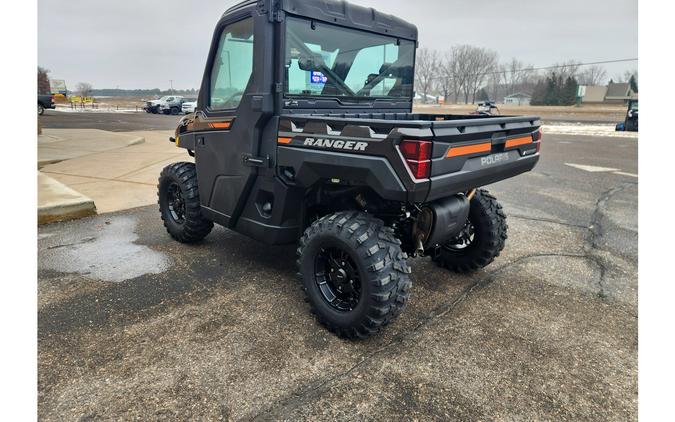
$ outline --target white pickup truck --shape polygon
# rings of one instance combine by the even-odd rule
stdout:
[[[172,96],[165,96],[157,100],[148,101],[144,108],[146,112],[155,114],[159,113],[170,114],[178,115],[181,111],[182,103],[186,100],[181,96],[170,95]]]

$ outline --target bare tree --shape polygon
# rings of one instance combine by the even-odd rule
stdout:
[[[48,76],[49,70],[38,66],[37,80],[38,86],[38,94],[50,94],[51,92],[50,82]]]
[[[464,91],[468,81],[471,71],[471,66],[470,59],[472,46],[467,45],[456,45],[451,48],[450,55],[450,59],[447,63],[450,65],[446,71],[450,73],[455,99],[455,103],[459,102],[460,93]]]
[[[463,89],[465,103],[468,103],[470,98],[472,103],[475,103],[477,91],[484,85],[488,75],[494,71],[497,65],[497,52],[483,48],[468,46],[466,53],[466,60],[464,68],[465,69],[466,79]]]
[[[92,89],[93,88],[91,84],[86,82],[79,82],[76,87],[76,91],[78,95],[84,98],[84,97],[88,97],[91,95]]]
[[[487,92],[491,99],[496,101],[500,96],[501,92],[503,91],[509,80],[509,74],[506,65],[502,64],[497,64],[494,71],[488,75],[488,87]]]
[[[638,71],[639,70],[635,69],[633,70],[627,70],[620,74],[616,74],[612,79],[614,82],[621,83],[627,83],[630,81],[631,77],[633,77],[637,84],[638,76]]]
[[[569,77],[573,78],[577,78],[579,71],[580,63],[573,60],[571,60],[566,62],[553,64],[555,68],[549,71],[549,75],[555,74],[564,81]]]
[[[434,88],[435,81],[439,73],[440,64],[439,53],[435,50],[430,50],[426,48],[422,48],[417,51],[415,78],[415,83],[418,92],[422,94],[422,99],[423,103],[427,103],[428,96]]]
[[[536,73],[534,70],[532,65],[526,65],[521,61],[513,57],[505,66],[505,82],[507,90],[511,94],[523,89],[523,86],[534,83],[532,79],[535,79]]]
[[[600,85],[604,83],[607,77],[607,71],[601,66],[597,65],[586,67],[586,68],[578,74],[578,81],[580,85]]]
[[[457,75],[456,69],[457,63],[451,50],[450,52],[445,52],[441,61],[441,68],[437,82],[438,91],[443,95],[446,104],[450,101],[451,96],[456,96],[459,91]]]

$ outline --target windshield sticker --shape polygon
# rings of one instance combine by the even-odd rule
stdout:
[[[322,73],[317,71],[311,71],[310,74],[310,83],[315,84],[321,85],[325,85],[327,81],[327,77]]]

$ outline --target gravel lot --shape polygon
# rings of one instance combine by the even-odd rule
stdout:
[[[200,245],[186,246],[169,240],[154,206],[39,227],[38,338],[39,420],[366,420],[637,420],[637,139],[548,134],[544,139],[543,158],[534,172],[488,187],[503,202],[510,228],[505,252],[489,267],[471,276],[458,276],[436,267],[427,259],[411,260],[413,288],[408,308],[384,333],[366,341],[338,340],[315,322],[294,278],[294,247],[268,247],[219,227]]]

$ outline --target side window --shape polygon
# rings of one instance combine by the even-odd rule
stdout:
[[[210,78],[210,98],[209,105],[212,110],[224,110],[237,108],[241,100],[252,73],[253,65],[253,18],[248,18],[226,26],[221,34],[217,51],[212,66]]]

